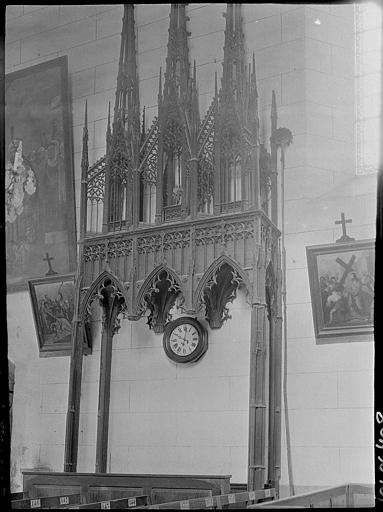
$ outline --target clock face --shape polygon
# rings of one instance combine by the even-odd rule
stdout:
[[[163,343],[165,352],[169,358],[178,363],[185,363],[197,361],[207,350],[207,331],[197,320],[191,317],[182,317],[167,324],[164,331]]]
[[[176,355],[183,356],[189,355],[196,350],[199,343],[200,337],[199,333],[194,325],[188,323],[184,323],[176,326],[170,333],[169,346],[170,348]]]

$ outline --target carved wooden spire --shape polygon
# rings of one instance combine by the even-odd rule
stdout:
[[[271,114],[271,135],[277,128],[277,112],[276,97],[275,92],[276,91],[272,90],[272,95]]]
[[[88,147],[88,128],[87,105],[87,101],[86,99],[85,108],[82,148],[81,171],[81,192],[80,215],[80,238],[83,238],[85,236],[87,225],[86,210],[87,186],[87,175],[89,166]]]
[[[248,84],[246,96],[247,96],[247,106],[245,116],[247,112],[247,123],[256,140],[258,140],[259,128],[258,100],[258,94],[256,77],[255,62],[255,55],[253,51],[252,65],[249,64],[249,71]]]
[[[107,123],[106,142],[106,154],[108,155],[110,150],[111,144],[112,135],[110,119],[110,101],[108,104],[108,114]]]
[[[227,4],[227,12],[223,15],[226,19],[223,68],[222,89],[222,95],[224,100],[229,96],[234,95],[235,99],[240,100],[243,95],[246,77],[245,74],[245,54],[243,24],[241,9],[241,4]]]
[[[123,25],[122,29],[119,64],[114,112],[114,124],[116,123],[119,116],[122,116],[127,134],[136,137],[139,133],[139,129],[137,131],[137,126],[139,127],[139,96],[138,77],[136,59],[136,50],[135,31],[134,8],[134,4],[124,4],[124,10]]]
[[[84,125],[83,129],[82,150],[81,169],[81,173],[82,179],[86,178],[88,169],[89,168],[88,149],[88,135],[87,112],[87,99],[85,105]]]
[[[177,99],[182,101],[186,98],[190,75],[189,52],[187,39],[190,34],[187,30],[187,22],[189,19],[186,15],[186,4],[171,4],[169,34],[167,52],[165,77],[164,86],[164,99]]]
[[[105,188],[104,217],[103,224],[105,230],[121,228],[124,222],[129,225],[133,222],[135,205],[133,204],[135,195],[132,184],[134,180],[132,173],[137,168],[140,137],[140,120],[138,74],[137,72],[134,9],[134,4],[124,4],[124,11],[116,92],[115,99],[113,126],[113,131],[110,136],[110,127],[107,132],[107,162]],[[111,119],[108,115],[108,125]]]

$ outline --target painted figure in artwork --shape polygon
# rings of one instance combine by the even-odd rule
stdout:
[[[52,126],[52,132],[49,138],[44,132],[41,137],[41,146],[36,150],[32,151],[30,158],[38,174],[41,185],[41,194],[44,200],[41,206],[41,218],[45,232],[61,231],[65,225],[64,219],[66,197],[65,174],[63,152],[63,145],[61,138],[57,132],[57,122],[53,119]]]
[[[329,327],[334,326],[361,324],[370,323],[373,321],[374,291],[374,281],[368,270],[374,267],[369,260],[369,255],[365,254],[360,257],[353,256],[349,262],[349,268],[342,273],[334,266],[332,271],[323,273],[320,277],[320,288],[323,316],[324,325]],[[343,262],[342,258],[338,258],[339,261]]]
[[[71,324],[73,316],[74,307],[72,294],[73,292],[73,284],[69,283],[61,283],[57,290],[54,288],[47,293],[42,294],[38,301],[38,309],[39,319],[43,335],[46,341],[55,342],[60,342],[71,333]]]
[[[348,318],[349,322],[356,322],[372,320],[371,316],[372,312],[371,306],[373,302],[373,293],[369,292],[365,285],[364,287],[361,280],[357,277],[356,273],[353,273],[350,282],[346,300],[348,305]]]
[[[22,143],[21,139],[12,139],[8,147],[8,152],[5,173],[6,211],[7,235],[8,242],[7,247],[7,265],[10,272],[13,269],[18,272],[25,267],[30,247],[35,241],[37,237],[38,217],[38,211],[35,205],[38,203],[37,182],[36,176],[29,163],[24,157]]]

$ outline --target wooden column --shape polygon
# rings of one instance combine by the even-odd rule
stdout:
[[[108,443],[109,421],[110,393],[111,370],[112,350],[112,344],[115,331],[115,324],[116,318],[120,310],[120,304],[118,300],[110,290],[106,290],[103,307],[104,311],[103,328],[101,342],[100,364],[99,393],[96,444],[96,456],[95,473],[107,473],[107,467]]]
[[[77,312],[76,316],[73,320],[72,335],[72,350],[70,368],[70,376],[68,398],[68,405],[66,423],[65,449],[64,460],[64,472],[77,472],[77,466],[78,445],[79,429],[80,404],[81,390],[83,345],[83,323],[79,320]],[[75,304],[75,312],[79,311]],[[75,301],[78,305],[78,300]]]
[[[266,417],[265,410],[266,406],[265,401],[265,338],[266,304],[263,302],[253,303],[251,314],[250,364],[249,418],[248,471],[248,490],[257,490],[263,488],[265,481],[265,421]]]
[[[71,340],[72,346],[70,365],[70,375],[66,424],[64,460],[64,472],[76,472],[77,464],[80,406],[83,352],[84,338],[84,326],[83,319],[79,317],[81,302],[81,291],[82,287],[84,270],[83,255],[83,246],[87,225],[87,190],[88,178],[87,174],[89,165],[88,162],[88,139],[87,116],[87,102],[85,108],[85,119],[83,133],[83,142],[81,168],[81,192],[80,215],[80,240],[78,244],[77,259],[77,267],[75,280],[74,316],[72,322]]]
[[[268,480],[275,489],[278,495],[279,490],[280,468],[281,430],[281,359],[282,337],[282,317],[278,314],[271,317],[270,326],[270,340],[269,359],[270,363],[269,372],[269,438],[268,461]]]

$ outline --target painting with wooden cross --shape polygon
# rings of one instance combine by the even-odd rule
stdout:
[[[306,247],[315,334],[318,342],[331,342],[331,338],[339,337],[355,339],[355,335],[373,333],[374,290],[374,272],[375,250],[373,240],[354,241],[350,238],[349,241],[343,241],[331,244]]]
[[[63,275],[65,276],[53,275],[39,279],[29,280],[28,282],[34,319],[38,341],[40,356],[57,355],[70,355],[71,351],[71,337],[72,323],[74,312],[74,301],[75,297],[74,280],[74,274]],[[86,325],[84,341],[85,345],[85,353],[89,353],[90,348],[89,343],[90,338],[88,328]]]
[[[54,271],[60,274],[66,274],[74,271],[76,262],[75,208],[71,108],[69,89],[67,57],[61,57],[10,74],[5,77],[5,165],[6,255],[7,285],[9,291],[27,289],[27,280],[44,276],[51,267],[50,260],[44,261],[47,251],[54,260]]]

